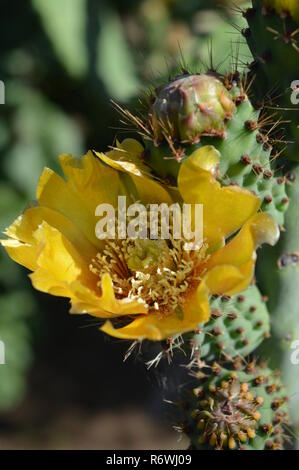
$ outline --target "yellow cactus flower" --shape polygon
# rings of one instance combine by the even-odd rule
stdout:
[[[1,242],[12,259],[28,268],[33,286],[38,290],[71,299],[71,313],[88,314],[106,320],[101,329],[116,338],[162,340],[171,336],[196,329],[199,324],[209,319],[209,294],[234,294],[246,288],[252,280],[256,256],[255,250],[263,242],[274,244],[278,237],[278,228],[270,216],[259,212],[260,201],[253,193],[235,186],[221,187],[215,177],[220,155],[214,147],[207,146],[197,150],[180,165],[177,188],[170,189],[148,176],[146,166],[141,164],[142,145],[131,139],[127,139],[116,149],[106,154],[90,152],[80,159],[74,158],[70,155],[61,155],[60,160],[65,179],[48,168],[44,169],[39,181],[36,194],[36,203],[24,211],[5,232],[8,238]],[[169,240],[134,239],[122,238],[100,240],[96,235],[95,228],[98,220],[96,209],[101,202],[117,207],[119,196],[126,196],[130,203],[139,201],[147,208],[149,204],[174,203],[203,204],[203,226],[204,242],[200,249],[188,251],[183,248],[183,241],[170,236]]]

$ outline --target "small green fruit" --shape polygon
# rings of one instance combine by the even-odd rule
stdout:
[[[235,105],[229,92],[218,78],[210,74],[203,74],[199,75],[186,75],[180,76],[158,88],[157,95],[150,112],[153,132],[156,142],[161,142],[170,138],[176,142],[195,143],[199,142],[201,136],[206,135],[221,137],[225,135],[226,129],[226,121],[231,118]]]

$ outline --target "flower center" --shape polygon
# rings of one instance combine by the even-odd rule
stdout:
[[[200,250],[188,251],[184,249],[185,240],[174,240],[171,235],[169,240],[134,239],[118,240],[107,240],[103,251],[97,255],[90,265],[90,270],[100,278],[105,273],[109,274],[113,282],[116,298],[142,299],[150,312],[155,312],[159,314],[169,314],[175,312],[181,316],[181,308],[185,301],[186,294],[197,286],[200,279],[199,272],[200,265],[205,255],[206,248],[204,244]],[[102,283],[99,279],[98,286]]]
[[[127,264],[130,271],[135,272],[139,271],[152,273],[156,271],[157,268],[163,264],[166,267],[167,264],[170,269],[173,263],[170,255],[166,241],[163,240],[137,239],[133,241],[133,243],[128,245],[127,254]]]

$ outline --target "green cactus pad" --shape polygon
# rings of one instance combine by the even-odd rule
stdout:
[[[271,249],[263,248],[261,260],[258,264],[258,273],[261,289],[269,298],[269,308],[271,312],[271,322],[273,337],[265,345],[265,351],[271,355],[272,362],[275,367],[280,367],[282,371],[282,376],[290,396],[290,407],[292,414],[295,428],[299,434],[299,398],[298,394],[299,384],[298,363],[292,361],[292,355],[295,351],[291,345],[299,339],[299,318],[298,309],[299,299],[298,295],[299,277],[299,203],[299,167],[290,175],[293,182],[288,188],[291,203],[286,216],[285,226],[286,230],[282,235],[278,245]]]
[[[212,313],[210,321],[204,325],[199,333],[194,335],[190,340],[191,346],[199,351],[201,357],[208,361],[213,360],[222,356],[233,358],[237,356],[241,356],[245,357],[257,348],[266,337],[269,337],[270,331],[270,321],[269,316],[265,302],[258,290],[256,286],[251,286],[241,294],[230,298],[226,297],[213,298],[211,301],[211,311]]]
[[[212,375],[196,381],[193,388],[184,391],[182,400],[179,404],[179,409],[183,411],[180,428],[190,439],[192,449],[218,449],[269,450],[282,449],[286,436],[285,426],[289,421],[286,392],[279,378],[279,374],[262,365],[258,367],[254,362],[244,366],[240,369],[233,368],[229,370],[215,364],[211,366]]]
[[[299,4],[297,0],[269,0],[265,2],[258,0],[253,0],[253,8],[249,8],[243,13],[248,22],[249,28],[244,31],[248,45],[253,55],[254,60],[250,65],[252,75],[256,77],[253,84],[256,101],[260,102],[267,101],[269,107],[276,108],[279,104],[281,117],[286,123],[287,135],[285,140],[299,142],[299,126],[298,103],[292,102],[291,98],[293,94],[294,82],[299,79],[296,75],[296,66],[299,60]],[[290,160],[299,161],[298,145],[290,144],[285,158]],[[292,11],[292,15],[287,13]]]
[[[267,137],[260,132],[257,125],[260,112],[254,109],[247,97],[238,105],[231,121],[228,125],[226,139],[214,139],[213,145],[221,152],[220,167],[220,175],[219,179],[223,185],[237,184],[239,186],[254,192],[262,201],[262,210],[271,214],[279,225],[283,225],[285,211],[287,210],[289,201],[285,189],[285,178],[272,170],[271,157],[272,146]],[[209,143],[204,138],[202,145]]]

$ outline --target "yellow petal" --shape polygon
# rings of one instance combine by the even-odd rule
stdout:
[[[39,224],[32,224],[30,218],[27,217],[27,215],[31,209],[27,209],[23,214],[16,218],[14,222],[7,228],[5,229],[4,234],[13,239],[26,243],[30,244],[34,243],[34,238],[33,233],[37,228]]]
[[[80,282],[74,283],[70,286],[72,307],[69,313],[82,314],[86,314],[86,313],[99,318],[111,318],[126,315],[145,314],[147,313],[147,309],[143,302],[126,298],[122,299],[116,299],[113,288],[113,284],[109,274],[105,274],[102,278],[101,283],[101,294],[97,294],[84,286]]]
[[[61,232],[71,243],[79,253],[84,254],[87,263],[95,257],[97,251],[93,244],[89,242],[81,230],[81,227],[76,226],[63,215],[51,209],[36,206],[28,209],[11,224],[4,232],[10,239],[0,241],[13,260],[33,271],[37,268],[37,259],[40,253],[40,242],[36,237],[36,232],[38,228],[44,222]]]
[[[249,219],[233,239],[223,247],[218,250],[211,255],[206,264],[206,268],[210,269],[215,266],[222,264],[233,265],[238,266],[243,264],[250,260],[255,258],[255,251],[262,243],[267,243],[273,246],[277,241],[279,237],[279,229],[273,218],[269,214],[263,213],[258,213]]]
[[[192,159],[199,162],[201,168],[205,170],[210,172],[214,176],[216,176],[219,167],[221,154],[215,147],[211,146],[204,146],[194,151],[191,155]]]
[[[59,158],[68,185],[84,202],[91,210],[94,214],[94,208],[101,202],[105,202],[114,205],[117,203],[117,198],[119,194],[120,184],[117,172],[103,164],[94,156],[92,152],[89,152],[81,158],[75,158],[70,155],[62,154]]]
[[[279,228],[272,216],[266,213],[259,213],[247,223],[251,229],[252,234],[256,248],[260,246],[265,243],[274,246],[277,242],[279,238],[280,234]]]
[[[71,298],[74,310],[76,304],[80,313],[84,310],[88,313],[105,318],[126,314],[147,313],[147,308],[141,303],[127,299],[117,300],[115,296],[112,281],[108,274],[102,277],[101,290],[98,294],[95,292],[97,277],[90,272],[89,267],[90,258],[85,259],[74,246],[60,231],[43,221],[33,233],[34,243],[30,248],[35,250],[35,265],[29,266],[26,260],[28,245],[11,239],[10,244],[21,245],[17,253],[15,248],[14,258],[22,250],[22,263],[35,270],[30,276],[35,289],[55,295]],[[29,213],[38,217],[47,212],[35,209]],[[30,218],[27,213],[27,223]]]
[[[144,152],[144,148],[139,142],[134,139],[125,139],[120,144],[117,140],[117,147],[110,151],[105,154],[94,152],[98,157],[108,165],[117,170],[135,174],[136,176],[140,176],[143,174],[149,174],[150,172],[149,168],[144,164],[142,160],[142,156]]]
[[[260,200],[250,192],[235,186],[222,187],[215,179],[216,165],[219,154],[215,148],[211,146],[204,146],[189,156],[181,165],[178,177],[178,187],[183,198],[186,203],[195,204],[203,204],[203,234],[209,245],[210,246],[216,245],[240,228],[250,217],[256,213],[260,206]]]
[[[1,240],[0,242],[2,246],[4,246],[8,254],[14,261],[32,271],[34,271],[37,267],[36,260],[38,255],[36,246],[21,242],[19,240],[11,239],[6,240]]]
[[[147,310],[143,303],[130,299],[116,299],[111,278],[108,274],[102,276],[101,291],[96,286],[98,278],[89,271],[89,263],[96,254],[92,246],[64,216],[46,208],[35,207],[25,211],[7,230],[7,234],[14,238],[2,241],[9,255],[17,262],[34,271],[30,277],[35,288],[44,292],[48,292],[54,295],[70,297],[72,304],[72,313],[88,313],[96,317],[108,318],[122,315],[145,314]],[[50,222],[56,226],[50,226]]]
[[[204,279],[188,298],[186,300],[183,306],[184,316],[184,321],[188,322],[193,325],[193,331],[199,323],[204,323],[208,321],[210,317],[210,311],[208,293],[208,289]]]
[[[253,279],[256,256],[255,250],[263,243],[275,244],[279,236],[279,231],[277,225],[271,216],[265,213],[257,213],[247,221],[237,235],[226,245],[213,253],[208,259],[204,268],[207,272],[204,277],[207,285],[211,293],[216,294],[220,294],[233,295],[247,288]]]
[[[132,175],[132,179],[135,185],[141,202],[145,204],[156,204],[165,203],[171,206],[172,202],[172,198],[170,194],[165,187],[161,184],[154,180],[149,177],[143,176],[138,176]]]
[[[87,239],[97,247],[101,246],[102,242],[97,239],[95,235],[95,227],[97,220],[95,216],[95,209],[101,203],[109,203],[116,207],[118,194],[123,194],[121,182],[116,171],[104,165],[90,152],[80,159],[76,159],[69,155],[62,155],[60,159],[62,167],[67,179],[66,181],[50,169],[45,169],[40,178],[37,189],[37,198],[39,205],[53,210],[63,215],[74,223],[74,225],[80,227]]]
[[[161,317],[157,314],[152,313],[146,316],[142,316],[132,321],[131,323],[124,327],[116,329],[109,320],[100,329],[111,336],[123,339],[132,339],[141,340],[146,339],[154,341],[160,341],[174,335],[191,331],[196,329],[200,323],[207,321],[209,317],[209,312],[208,291],[203,281],[196,291],[185,304],[182,318],[175,314]]]
[[[86,282],[93,277],[87,265],[82,257],[65,237],[56,229],[43,222],[39,227],[34,234],[36,240],[39,252],[37,260],[37,268],[30,276],[35,289],[55,295],[69,297],[71,296],[70,284],[82,276]]]
[[[238,267],[236,266],[223,264],[215,267],[208,271],[204,278],[206,284],[211,294],[228,295],[232,295],[245,289],[249,285],[253,278],[254,270],[255,260],[250,260],[243,265]]]
[[[137,163],[139,163],[141,159],[144,152],[144,148],[142,144],[138,141],[135,139],[129,138],[125,138],[120,144],[117,140],[117,148],[126,152],[129,154],[131,159]]]
[[[32,244],[36,243],[36,239],[34,237],[34,233],[40,225],[44,222],[60,231],[75,247],[79,252],[83,254],[86,259],[91,259],[96,255],[97,251],[93,244],[88,240],[82,231],[82,227],[75,224],[65,216],[49,208],[36,206],[25,210],[25,212],[15,220],[11,226],[6,229],[4,233],[11,238],[24,242]]]
[[[101,281],[101,291],[102,293],[98,301],[101,308],[106,312],[112,314],[109,316],[115,316],[129,314],[138,314],[147,313],[147,308],[143,302],[129,299],[130,298],[124,298],[120,300],[116,299],[115,296],[112,279],[109,274],[103,274]]]
[[[111,167],[116,169],[129,175],[134,186],[135,186],[138,198],[142,203],[163,203],[172,204],[172,199],[167,189],[161,184],[153,179],[147,167],[141,161],[140,157],[144,150],[140,143],[132,139],[125,139],[120,145],[118,142],[118,148],[106,154],[95,152],[98,158]]]
[[[230,290],[229,290],[224,294],[231,296],[232,296],[243,291],[243,290],[247,289],[252,282],[254,277],[255,263],[255,259],[249,261],[243,265],[239,267],[241,274],[242,272],[243,279],[234,286],[232,286]]]

